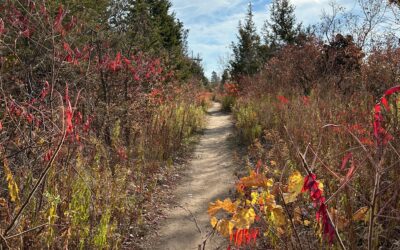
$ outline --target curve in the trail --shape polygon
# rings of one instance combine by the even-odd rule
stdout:
[[[174,197],[176,197],[176,205],[171,210],[167,212],[167,217],[160,227],[158,241],[152,249],[173,250],[180,250],[203,249],[203,244],[206,239],[205,249],[217,249],[225,245],[223,240],[218,236],[208,237],[212,230],[207,212],[208,205],[212,201],[226,197],[233,186],[234,181],[233,153],[229,139],[230,135],[232,135],[233,127],[231,116],[220,111],[221,107],[219,103],[213,103],[213,107],[208,110],[208,122],[200,141],[195,150],[194,159],[190,162],[189,167],[182,182],[174,193]]]

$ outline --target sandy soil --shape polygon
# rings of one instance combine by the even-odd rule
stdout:
[[[209,202],[213,201],[218,198],[221,199],[229,195],[229,190],[233,187],[234,179],[233,151],[231,147],[230,138],[232,134],[233,127],[230,115],[220,112],[220,104],[214,102],[213,105],[209,110],[208,123],[203,135],[194,152],[194,157],[185,173],[181,183],[173,194],[175,198],[176,203],[170,210],[166,212],[166,219],[161,224],[157,239],[151,249],[174,250],[182,250],[199,249],[203,249],[204,242],[206,239],[205,249],[222,249],[226,248],[226,244],[223,239],[216,235],[209,237],[212,230],[207,212]]]

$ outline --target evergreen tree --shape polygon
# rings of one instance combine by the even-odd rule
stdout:
[[[220,81],[220,79],[218,75],[215,71],[212,71],[210,83],[214,85],[218,84]]]
[[[298,34],[301,28],[301,24],[296,25],[296,20],[294,12],[295,8],[290,2],[290,0],[273,0],[270,11],[270,20],[266,20],[264,27],[265,34],[264,38],[266,44],[273,48],[282,46],[287,44],[291,44],[295,43]]]
[[[173,5],[167,0],[147,0],[150,8],[150,13],[153,19],[153,21],[158,30],[163,48],[169,51],[184,52],[185,43],[186,35],[186,31],[183,27],[183,23],[176,18],[174,13],[170,13],[170,9]]]
[[[188,31],[184,28],[183,23],[175,17],[175,15],[171,10],[172,5],[170,0],[111,0],[110,11],[111,15],[110,20],[111,26],[115,31],[120,32],[121,38],[119,42],[127,51],[131,51],[135,49],[158,56],[164,57],[168,68],[173,69],[179,72],[176,76],[183,80],[194,76],[199,78],[205,82],[207,78],[204,75],[203,69],[198,62],[190,58],[187,54],[187,35]]]
[[[229,79],[230,77],[228,68],[227,70],[226,68],[223,72],[221,79],[221,83],[222,85],[226,83]]]
[[[238,40],[237,44],[232,43],[233,53],[233,57],[229,62],[231,71],[231,75],[235,78],[241,75],[250,75],[254,74],[258,71],[261,64],[259,58],[260,37],[256,32],[256,28],[253,19],[253,14],[252,5],[250,1],[244,25],[239,22],[239,29]]]
[[[161,48],[161,37],[158,28],[154,22],[150,12],[150,6],[147,0],[130,0],[128,5],[127,16],[124,21],[126,24],[128,36],[128,41],[132,46],[140,49],[144,51],[150,51],[152,50],[156,52]]]

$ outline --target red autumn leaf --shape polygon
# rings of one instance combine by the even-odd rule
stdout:
[[[308,105],[310,104],[310,98],[307,96],[303,96],[302,98],[303,104],[307,106]]]
[[[33,31],[28,28],[26,28],[22,33],[21,31],[21,35],[26,38],[30,38],[32,36],[33,32]]]
[[[48,81],[45,81],[44,85],[45,85],[40,94],[40,99],[43,101],[46,96],[48,95],[50,88]]]
[[[83,127],[84,132],[88,132],[90,128],[90,125],[92,118],[88,118],[85,123]]]
[[[74,53],[69,44],[65,42],[63,44],[64,51],[65,51],[70,55],[72,55]]]
[[[285,97],[281,95],[277,96],[277,97],[281,104],[288,104],[289,102],[289,100]]]
[[[64,17],[64,10],[61,4],[59,7],[57,16],[55,18],[53,28],[54,26],[55,31],[61,32],[62,30],[62,21]]]
[[[316,175],[312,173],[310,174],[305,177],[304,184],[302,190],[302,192],[307,192],[305,191],[311,190],[311,188],[314,184],[316,180]]]
[[[374,135],[377,141],[378,146],[379,145],[387,143],[388,141],[392,139],[391,135],[387,133],[383,133],[383,129],[384,130],[382,126],[383,116],[381,112],[381,103],[389,111],[389,107],[387,98],[394,94],[398,92],[400,92],[400,86],[396,86],[392,88],[387,90],[382,98],[381,98],[380,102],[375,105],[375,110],[373,126],[374,128]]]
[[[0,34],[1,36],[4,32],[5,34],[5,26],[4,22],[2,18],[0,18]]]
[[[116,71],[120,69],[122,65],[121,60],[121,54],[119,51],[116,56],[115,60],[111,61],[110,62],[108,66],[110,70],[115,72]]]
[[[46,162],[50,161],[53,155],[53,151],[51,150],[50,150],[47,152],[46,153],[43,158],[44,161]]]
[[[67,134],[71,134],[73,131],[73,125],[72,121],[73,117],[73,112],[70,100],[68,88],[68,85],[66,85],[65,96],[66,106],[67,106],[65,111],[66,127],[66,132]]]
[[[353,161],[351,165],[351,166],[346,175],[346,180],[349,180],[352,176],[354,172],[355,168],[355,165]]]
[[[262,166],[262,161],[260,160],[258,160],[256,166],[256,171],[257,175],[259,172],[259,170]]]
[[[83,119],[83,116],[81,112],[76,112],[74,122],[75,120],[75,124],[81,124]]]
[[[77,18],[74,16],[72,16],[71,21],[66,25],[64,27],[66,31],[69,31],[76,26],[77,22]]]
[[[26,120],[27,118],[28,123],[32,123],[34,119],[34,116],[30,113],[26,115]]]
[[[384,106],[386,110],[390,110],[390,108],[387,100],[386,97],[383,97],[381,100],[381,102]]]
[[[323,234],[325,238],[326,239],[327,239],[329,243],[333,243],[333,240],[335,236],[335,230],[329,218],[326,205],[325,204],[321,204],[316,214],[316,219],[322,223]]]
[[[77,48],[74,49],[75,58],[79,58],[78,59],[83,57],[83,55],[81,51]]]
[[[343,170],[347,164],[350,159],[351,159],[353,155],[351,152],[349,153],[343,158],[341,166],[341,170]]]
[[[385,92],[384,96],[389,96],[395,93],[400,92],[400,86],[396,86],[394,87],[389,89]]]
[[[65,114],[66,112],[66,130],[67,134],[69,134],[73,132],[73,127],[72,120],[73,114],[71,104],[69,103],[68,105]]]
[[[131,65],[131,61],[129,59],[125,58],[124,57],[123,62],[126,64],[124,65],[130,66]]]

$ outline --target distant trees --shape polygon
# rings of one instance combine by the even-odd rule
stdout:
[[[221,80],[217,73],[214,71],[213,70],[211,77],[210,82],[212,85],[216,85],[220,83]]]
[[[296,24],[296,18],[294,12],[295,8],[290,2],[289,0],[273,0],[270,10],[270,20],[266,20],[264,26],[265,36],[264,34],[265,43],[272,47],[277,47],[285,45],[294,43],[299,32],[301,28],[301,24]]]
[[[222,84],[226,83],[229,79],[230,77],[229,70],[227,69],[226,68],[223,72],[223,73],[221,77],[221,82]]]
[[[128,52],[140,51],[157,56],[163,55],[167,60],[169,68],[177,70],[179,79],[187,79],[194,76],[200,79],[205,83],[207,81],[202,67],[198,60],[194,60],[187,55],[187,40],[188,30],[184,28],[183,24],[180,20],[176,18],[175,14],[171,9],[172,5],[170,0],[101,0],[104,1],[109,1],[109,9],[108,7],[110,29],[117,32],[113,33],[120,36],[117,42]]]
[[[253,9],[251,2],[249,2],[246,18],[244,24],[239,21],[238,39],[238,43],[232,43],[233,55],[232,59],[229,61],[230,71],[231,75],[235,78],[239,77],[241,75],[251,75],[258,72],[261,63],[259,55],[260,41],[260,36],[257,34],[255,24],[253,20]]]
[[[294,7],[289,0],[272,0],[270,12],[270,19],[265,21],[264,28],[263,43],[257,33],[253,19],[254,15],[253,14],[252,4],[250,1],[244,24],[243,25],[240,21],[238,30],[237,43],[232,43],[232,49],[233,51],[232,58],[229,63],[229,72],[233,79],[238,79],[239,76],[252,75],[258,72],[263,64],[270,59],[277,50],[286,45],[295,43],[297,38],[301,32],[301,24],[297,24],[294,12]]]

